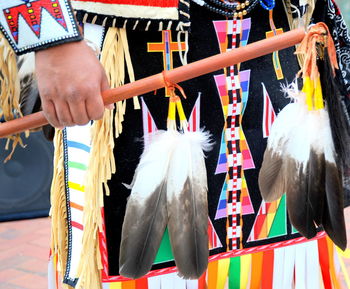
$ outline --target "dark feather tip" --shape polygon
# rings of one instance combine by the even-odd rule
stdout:
[[[325,230],[328,235],[337,246],[343,250],[345,250],[347,245],[347,241],[345,221],[343,207],[344,207],[343,192],[341,177],[341,175],[337,166],[335,163],[326,162],[326,202],[324,211],[322,224]]]
[[[321,226],[324,207],[325,197],[325,157],[323,153],[317,153],[313,150],[311,150],[310,155],[308,167],[308,178],[307,191],[308,201],[311,207],[314,221]]]
[[[287,160],[287,172],[289,172],[289,178],[287,182],[286,192],[287,200],[287,208],[290,221],[295,228],[305,237],[309,239],[315,237],[317,233],[316,227],[314,221],[314,216],[312,207],[309,201],[308,194],[308,181],[309,177],[307,168],[305,171],[301,164],[292,159]]]

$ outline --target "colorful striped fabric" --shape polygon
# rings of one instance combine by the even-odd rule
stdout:
[[[193,108],[190,116],[188,120],[188,130],[192,132],[195,132],[200,130],[200,108],[201,98],[201,94],[199,91],[197,99]]]
[[[273,244],[265,246],[261,246],[260,250],[253,249],[251,253],[220,259],[211,258],[208,269],[199,280],[184,280],[179,277],[175,271],[171,273],[134,280],[116,282],[111,280],[103,283],[103,289],[205,289],[270,289],[274,288],[293,289],[323,288],[337,288],[338,281],[332,277],[336,275],[335,251],[334,246],[330,240],[322,233],[318,239],[308,241],[304,238],[300,238],[299,243],[295,240],[284,242],[285,246],[279,247]],[[332,274],[330,268],[333,267],[334,269]],[[317,260],[322,257],[321,263]],[[324,252],[321,254],[317,253],[320,251]]]
[[[84,198],[85,187],[84,186],[88,165],[91,147],[90,146],[90,133],[91,125],[89,124],[85,126],[71,127],[65,129],[64,138],[64,145],[66,149],[65,161],[66,165],[67,188],[66,188],[69,201],[68,208],[67,206],[68,213],[70,236],[68,260],[67,269],[65,277],[65,281],[69,284],[75,284],[77,270],[79,263],[82,245],[83,227],[83,220]]]
[[[244,174],[244,170],[256,168],[248,144],[241,126],[243,114],[248,101],[250,78],[250,70],[240,71],[239,66],[235,65],[224,69],[224,74],[214,76],[214,78],[222,105],[225,121],[225,125],[221,140],[221,145],[215,174],[226,173],[226,178],[220,198],[216,215],[216,219],[227,217],[227,243],[230,250],[240,248],[241,230],[241,216],[254,213],[254,211],[245,179]],[[225,52],[236,48],[237,47],[247,45],[251,26],[251,18],[241,20],[225,20],[213,22],[221,52]]]
[[[261,205],[255,220],[249,237],[247,242],[250,242],[283,236],[287,234],[287,217],[286,198],[283,194],[282,198],[273,202],[269,203],[262,201]]]

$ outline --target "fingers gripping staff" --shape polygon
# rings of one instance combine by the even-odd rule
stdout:
[[[142,155],[131,186],[132,190],[127,206],[123,225],[120,252],[120,275],[131,278],[139,278],[146,274],[151,268],[159,248],[166,226],[168,227],[173,255],[180,275],[188,279],[198,279],[207,268],[209,254],[207,229],[208,223],[207,186],[207,178],[203,151],[211,150],[207,134],[202,132],[188,132],[186,119],[179,97],[175,95],[173,86],[164,79],[172,95],[169,100],[169,107],[167,127],[167,131],[161,131],[152,136],[151,142],[145,149]],[[179,115],[181,132],[177,132],[176,121],[176,110]]]

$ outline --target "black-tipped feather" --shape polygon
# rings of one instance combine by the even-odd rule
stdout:
[[[287,171],[291,172],[290,177],[287,182],[286,194],[287,200],[287,205],[288,215],[290,220],[293,225],[301,234],[307,238],[313,238],[317,233],[316,227],[314,223],[312,207],[308,199],[307,189],[308,185],[308,176],[307,169],[303,168],[303,165],[299,163],[292,159],[288,159]]]
[[[346,229],[345,224],[344,214],[343,207],[344,206],[343,199],[343,191],[342,186],[341,175],[335,163],[326,161],[325,174],[326,198],[323,217],[323,226],[326,232],[332,240],[337,246],[343,250],[345,250],[347,245]]]
[[[332,136],[336,152],[338,156],[338,160],[343,163],[346,167],[350,167],[350,151],[349,147],[350,141],[350,124],[347,117],[348,116],[346,108],[344,106],[346,96],[342,96],[341,91],[341,84],[336,83],[335,77],[333,74],[327,49],[324,50],[324,59],[318,61],[318,65],[322,87],[322,93],[327,105],[327,109],[329,114]]]
[[[133,180],[131,194],[128,201],[122,229],[122,236],[120,248],[119,266],[121,275],[126,277],[135,279],[143,276],[150,270],[155,258],[163,236],[167,222],[167,208],[166,199],[167,179],[168,169],[175,141],[178,133],[171,131],[160,132],[152,138],[152,142],[145,149],[142,155]]]
[[[313,214],[313,219],[317,225],[321,225],[324,207],[325,197],[325,158],[324,154],[319,154],[312,150],[310,152],[310,157],[308,165],[308,179],[307,194],[309,203],[310,203]]]
[[[120,257],[119,261],[120,265],[120,274],[123,276],[134,279],[142,277],[149,272],[155,259],[157,253],[166,227],[167,221],[166,196],[166,184],[163,182],[145,202],[141,202],[135,198],[129,199],[123,225],[120,252]]]
[[[196,133],[186,133],[182,135],[174,151],[173,159],[169,168],[169,173],[167,191],[168,213],[168,227],[171,245],[179,275],[187,279],[198,279],[203,274],[207,267],[208,263],[209,250],[208,245],[208,215],[207,192],[207,177],[204,158],[201,143],[205,136],[202,132]]]

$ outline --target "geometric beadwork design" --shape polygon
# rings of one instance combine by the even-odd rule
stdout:
[[[41,24],[43,10],[47,11],[57,23],[61,25],[67,31],[67,25],[63,16],[63,12],[60,4],[58,0],[44,1],[40,1],[36,0],[32,1],[26,0],[24,4],[8,8],[3,10],[8,25],[11,31],[12,36],[15,40],[16,44],[18,44],[18,38],[19,22],[20,16],[31,29],[37,36],[39,39],[41,30]]]
[[[260,208],[249,236],[247,242],[249,242],[267,239],[283,236],[287,234],[287,219],[286,202],[286,198],[284,194],[280,199],[270,203],[266,203],[265,201],[262,201]]]
[[[263,137],[266,138],[270,135],[271,127],[276,117],[276,113],[275,112],[270,98],[264,83],[262,83],[263,93],[263,116],[262,125]]]
[[[54,44],[58,44],[81,39],[80,32],[75,21],[69,0],[0,0],[0,27],[1,31],[7,39],[9,43],[17,54],[29,52],[37,49],[41,49]]]
[[[172,35],[170,30],[163,30],[162,33],[162,42],[156,42],[158,43],[153,42],[147,43],[147,52],[151,52],[149,53],[155,52],[162,53],[163,59],[163,66],[164,70],[169,70],[173,69],[173,53],[176,52],[185,51],[186,49],[186,42],[173,42],[172,39]],[[170,92],[168,88],[165,88],[165,96],[169,97],[170,96]]]
[[[225,122],[224,128],[221,140],[220,149],[216,171],[216,174],[226,173],[226,179],[221,192],[215,219],[227,217],[227,243],[229,251],[240,247],[241,229],[241,215],[254,213],[247,186],[244,176],[244,169],[255,168],[248,145],[241,126],[242,117],[248,98],[249,90],[250,70],[244,71],[240,71],[239,66],[235,65],[224,69],[224,73],[220,75],[215,75],[214,78],[222,105]],[[214,21],[213,23],[220,49],[222,53],[247,44],[252,21],[249,18],[241,20],[234,19],[230,20]]]

